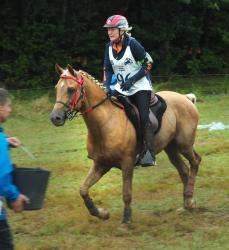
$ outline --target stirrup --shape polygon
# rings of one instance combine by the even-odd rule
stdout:
[[[155,156],[154,158],[148,149],[145,154],[141,160],[141,166],[144,167],[154,166],[156,165],[156,161]]]
[[[143,167],[155,166],[156,165],[156,161],[155,157],[153,158],[149,150],[148,150],[144,153],[143,157],[141,154],[138,158],[137,162],[134,164],[137,166],[141,165]]]

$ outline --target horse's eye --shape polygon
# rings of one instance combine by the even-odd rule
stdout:
[[[67,91],[69,96],[74,95],[72,94],[76,91],[74,90],[76,89],[72,88],[69,87]]]

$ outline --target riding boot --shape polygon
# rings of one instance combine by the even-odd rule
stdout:
[[[143,138],[144,143],[143,156],[141,159],[140,163],[143,167],[152,166],[156,165],[156,160],[155,153],[153,145],[154,135],[154,131],[151,122],[148,122],[145,127],[144,129]]]

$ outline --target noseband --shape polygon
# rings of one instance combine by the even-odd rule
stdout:
[[[83,87],[84,81],[82,75],[79,79],[79,77],[70,76],[66,75],[61,75],[60,78],[66,79],[70,79],[75,81],[76,83],[76,85],[80,85],[80,92],[78,96],[77,91],[76,92],[72,103],[70,104],[72,105],[67,105],[66,103],[57,100],[56,103],[60,103],[69,109],[66,111],[66,115],[69,120],[72,120],[77,114],[80,110],[76,110],[75,107],[78,103],[79,101],[84,99],[85,97],[85,92]],[[108,95],[107,97],[101,100],[100,102],[93,106],[88,108],[83,112],[80,113],[82,114],[87,113],[92,111],[92,110],[96,108],[100,105],[104,103],[105,101],[109,99]]]

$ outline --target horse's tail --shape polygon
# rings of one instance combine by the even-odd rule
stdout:
[[[184,95],[194,104],[196,104],[197,99],[195,94],[191,93]]]

